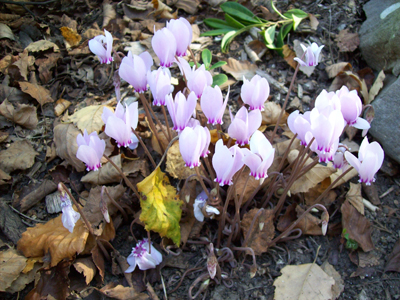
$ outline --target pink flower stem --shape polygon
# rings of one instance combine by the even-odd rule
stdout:
[[[210,202],[212,199],[212,198],[205,185],[201,175],[200,174],[199,169],[198,167],[194,167],[196,173],[199,181],[209,200]]]
[[[208,159],[208,157],[204,157],[202,158],[210,175],[212,182],[214,182],[215,178],[215,174],[213,168],[212,168],[210,163]]]
[[[150,113],[154,119],[155,119],[157,124],[160,128],[164,135],[167,140],[168,140],[168,136],[166,131],[165,131],[163,126],[162,125],[160,121],[156,116],[154,112],[150,103],[147,100],[145,101],[148,108],[150,112]]]
[[[194,54],[189,45],[188,48],[187,48],[190,53],[192,59],[197,70],[197,62]]]
[[[106,194],[110,200],[117,208],[121,213],[123,216],[124,222],[128,222],[128,216],[124,209],[120,206],[116,200],[112,197],[111,196],[108,191],[106,187],[104,186],[105,190],[104,188]]]
[[[132,128],[132,131],[135,135],[139,141],[143,148],[145,152],[152,164],[154,168],[156,168],[156,164],[151,155],[147,147],[136,131],[136,130]]]
[[[169,137],[168,141],[172,140],[172,136],[171,131],[169,124],[168,119],[165,108],[164,104],[163,106],[162,104],[161,108],[164,116],[165,122],[167,129],[168,137]]]

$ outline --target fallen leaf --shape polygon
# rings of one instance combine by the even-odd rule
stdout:
[[[82,132],[86,129],[89,134],[94,131],[99,132],[104,124],[104,123],[101,117],[103,112],[104,107],[107,107],[113,111],[112,107],[101,105],[92,105],[81,109],[69,117],[69,120],[75,124]]]
[[[358,254],[358,258],[359,262],[358,266],[363,268],[365,267],[369,267],[376,266],[380,265],[379,258],[381,257],[376,256],[375,252],[379,254],[380,253],[375,250],[367,253],[359,251]]]
[[[322,231],[321,226],[322,221],[321,220],[310,213],[307,213],[305,217],[302,218],[296,226],[295,228],[299,228],[302,230],[302,234],[307,235],[322,235]],[[297,218],[304,214],[305,210],[303,209],[298,205],[297,205],[295,209],[295,210],[297,214]]]
[[[110,21],[116,18],[116,12],[112,5],[110,3],[104,2],[103,5],[103,21],[102,28],[106,27],[108,25]]]
[[[69,124],[61,123],[54,126],[54,142],[56,146],[56,152],[59,157],[66,160],[69,164],[73,166],[79,172],[85,171],[85,164],[76,157],[76,152],[77,154],[78,147],[76,139],[81,132],[71,123]]]
[[[374,100],[376,96],[382,88],[383,86],[383,82],[385,78],[385,75],[383,70],[381,70],[372,86],[369,91],[369,101],[368,105],[370,103]]]
[[[83,274],[84,275],[86,284],[88,285],[92,280],[96,274],[96,267],[91,258],[80,258],[75,261],[73,265],[78,272]]]
[[[335,184],[332,188],[333,190],[336,186],[337,187],[348,181],[352,178],[358,175],[358,171],[353,168],[351,171],[350,171]],[[341,169],[339,169],[335,171],[337,172],[331,174],[330,176],[330,180],[329,185],[337,179],[343,172]],[[329,163],[328,166],[330,166],[333,164]]]
[[[344,84],[350,91],[353,90],[357,90],[362,97],[364,101],[364,104],[369,102],[368,95],[368,91],[366,83],[364,79],[360,79],[360,77],[356,74],[351,71],[344,71],[339,73],[333,81],[330,87],[329,86],[329,91],[334,91],[339,90]]]
[[[11,179],[11,176],[2,170],[0,168],[0,185],[10,184],[9,183],[11,182],[7,182]]]
[[[249,175],[250,173],[250,169],[246,166],[245,168],[238,179],[234,187],[236,195],[237,195],[239,200],[242,194],[243,194],[243,199],[241,205],[244,205],[249,199],[255,189],[259,186],[260,182],[260,181],[255,179],[254,177]],[[246,187],[243,193],[243,190],[243,189],[246,184]]]
[[[363,215],[364,215],[364,209],[363,198],[361,194],[361,189],[362,185],[359,183],[355,184],[350,182],[350,188],[346,195],[346,200],[348,200],[357,210],[357,211]]]
[[[39,78],[43,84],[46,84],[54,77],[52,72],[49,71],[56,66],[58,61],[61,57],[61,53],[45,53],[46,58],[40,58],[36,59],[35,63],[38,67]]]
[[[239,61],[233,58],[228,58],[227,60],[227,64],[222,66],[221,68],[227,73],[231,74],[236,80],[243,80],[244,76],[247,80],[251,80],[254,75],[256,74],[257,66],[254,64],[252,64],[248,61]]]
[[[22,91],[28,94],[36,100],[37,100],[40,105],[45,105],[43,104],[54,102],[54,101],[51,97],[50,91],[41,86],[27,82],[19,82]]]
[[[151,144],[154,150],[155,151],[161,155],[165,154],[164,153],[160,147],[158,141],[160,141],[162,147],[164,150],[168,146],[169,142],[167,138],[164,134],[162,128],[161,130],[162,127],[167,134],[167,127],[164,125],[163,124],[161,128],[158,124],[156,125],[155,125],[158,137],[159,137],[159,140],[156,137],[153,131],[150,126],[148,126],[150,129],[152,133],[151,138]],[[146,118],[146,123],[147,121],[147,116]]]
[[[22,271],[26,265],[27,258],[23,256],[18,254],[18,252],[14,249],[10,248],[10,249],[0,252],[0,275],[1,273],[0,282],[0,291],[3,292],[12,285],[13,281],[17,279]]]
[[[66,42],[67,48],[78,46],[82,38],[74,29],[64,26],[60,28],[60,30],[65,41]]]
[[[243,231],[244,238],[247,238],[247,243],[244,247],[248,246],[254,250],[255,255],[260,255],[268,250],[268,247],[275,234],[275,228],[273,222],[274,217],[273,210],[264,210],[263,208],[261,213],[259,208],[255,208],[244,214],[241,224],[241,227]],[[251,229],[250,227],[254,219],[255,219],[253,227]]]
[[[48,49],[53,48],[54,53],[55,52],[59,52],[60,51],[58,46],[54,43],[47,40],[38,40],[40,41],[33,42],[28,45],[25,49],[26,50],[29,52],[36,52],[48,50]]]
[[[313,263],[297,265],[286,265],[281,271],[282,275],[277,278],[274,282],[275,290],[274,299],[277,300],[289,299],[294,300],[329,300],[333,299],[332,292],[332,287],[335,283],[335,280],[324,272],[319,266]]]
[[[179,196],[182,202],[185,203],[187,209],[186,213],[186,217],[180,221],[181,243],[184,247],[188,239],[192,230],[194,224],[197,220],[194,216],[193,204],[197,196],[196,187],[196,181],[192,181],[186,182],[183,187],[180,191]]]
[[[179,223],[182,211],[180,207],[182,203],[177,197],[175,188],[170,185],[168,177],[158,167],[147,177],[141,182],[137,184],[138,191],[142,193],[140,201],[142,211],[139,219],[145,224],[145,229],[148,231],[152,230],[159,233],[163,237],[165,236],[169,238],[178,246],[180,245],[180,228]]]
[[[146,300],[150,298],[147,294],[138,292],[132,287],[125,287],[121,285],[114,286],[114,284],[112,283],[100,289],[100,292],[106,296],[114,299],[123,300]]]
[[[92,248],[91,252],[92,256],[91,256],[93,261],[97,268],[101,277],[103,283],[104,279],[105,273],[105,264],[103,254],[98,245],[96,244],[94,248]]]
[[[174,5],[175,7],[183,10],[189,14],[191,15],[195,15],[197,12],[200,1],[198,0],[178,0]]]
[[[325,190],[329,185],[330,183],[330,178],[327,178],[323,180],[323,181],[313,188],[312,188],[306,193],[304,193],[304,197],[308,206],[311,206],[317,203],[316,201],[318,198]],[[336,200],[337,196],[335,192],[336,191],[330,190],[327,195],[322,198],[319,202],[319,204],[321,204],[328,208],[335,200]]]
[[[332,174],[336,170],[332,168],[318,164],[317,164],[310,170],[305,174],[296,180],[291,186],[290,191],[293,194],[295,194],[303,192],[307,192],[310,188],[314,187]],[[300,152],[297,150],[291,150],[288,156],[288,160],[291,164],[297,157]],[[312,158],[308,158],[304,166],[306,166],[313,162]]]
[[[33,65],[35,62],[35,57],[31,56],[28,55],[28,51],[27,50],[23,50],[25,51],[19,54],[19,56],[20,57],[17,61],[12,64],[16,66],[17,66],[22,77],[26,80],[28,80],[27,75],[28,75],[29,67]]]
[[[296,53],[291,49],[290,49],[288,45],[283,45],[282,50],[283,55],[285,60],[288,64],[289,65],[294,69],[296,69],[298,63],[293,59],[296,57]]]
[[[13,206],[22,212],[25,212],[39,202],[49,194],[53,192],[57,189],[57,185],[54,181],[46,179],[41,180],[33,182],[34,183],[28,185],[23,188],[21,192],[17,191],[14,195]]]
[[[396,272],[400,272],[400,239],[399,239],[394,246],[391,254],[389,255],[386,266],[385,267],[385,272],[391,271]]]
[[[185,167],[185,163],[180,152],[179,147],[179,140],[175,142],[174,142],[172,146],[168,149],[166,163],[166,172],[171,176],[178,179],[183,180],[194,174],[196,174],[195,170],[187,167]],[[200,172],[202,173],[201,169]]]
[[[0,23],[0,39],[6,38],[11,40],[15,41],[15,37],[11,29],[6,24]]]
[[[21,291],[26,288],[26,286],[30,283],[34,281],[37,272],[43,265],[43,263],[34,263],[29,271],[26,271],[26,266],[25,268],[17,279],[13,281],[11,286],[5,290],[7,291],[5,292],[13,294]],[[30,259],[28,259],[28,263]]]
[[[28,228],[26,232],[23,233],[21,238],[18,242],[18,250],[22,252],[27,257],[35,257],[44,256],[49,252],[51,259],[51,266],[56,266],[61,261],[66,258],[70,259],[84,250],[89,234],[89,232],[81,218],[76,222],[73,232],[71,233],[63,225],[61,219],[62,215],[60,215],[44,224],[38,224],[34,227]]]
[[[81,182],[86,182],[98,185],[108,184],[111,183],[118,182],[120,181],[122,177],[121,176],[114,166],[113,167],[111,163],[106,163],[102,165],[102,166],[99,170],[95,171],[91,171],[81,178]],[[121,160],[121,154],[111,157],[111,160],[120,168],[122,167]]]
[[[72,104],[70,101],[60,98],[60,99],[56,101],[54,108],[55,115],[58,117],[59,116]]]
[[[360,42],[359,36],[358,33],[353,33],[347,32],[350,30],[348,29],[344,29],[339,32],[339,33],[336,39],[338,48],[340,52],[353,52],[359,46]]]
[[[9,173],[16,170],[24,170],[32,167],[35,161],[35,158],[39,153],[34,150],[34,149],[28,140],[23,140],[21,141],[17,141],[12,144],[8,149],[0,151],[0,168],[6,172]]]
[[[367,218],[361,214],[346,200],[341,206],[342,218],[342,227],[347,230],[345,232],[349,234],[349,238],[355,240],[360,246],[364,252],[368,252],[374,249],[374,247],[371,236],[372,231],[371,224]]]
[[[312,30],[317,30],[319,23],[318,19],[313,14],[309,13],[308,12],[308,16],[310,21],[310,26]]]
[[[343,280],[340,275],[330,263],[326,260],[321,266],[322,270],[329,276],[333,278],[335,280],[335,284],[332,287],[332,299],[338,299],[340,295],[344,290],[345,285]]]
[[[8,74],[8,70],[9,66],[11,66],[14,62],[18,60],[19,58],[18,56],[14,56],[10,54],[9,54],[5,56],[0,60],[0,72],[6,75]]]
[[[346,62],[340,62],[326,67],[325,69],[327,73],[329,78],[331,78],[335,77],[340,73],[346,71],[352,71],[352,66],[350,63]]]
[[[24,104],[16,103],[16,108],[6,99],[0,104],[0,112],[5,118],[28,129],[35,129],[38,123],[37,112],[36,107],[29,105]]]
[[[262,113],[262,125],[275,125],[278,120],[280,114],[282,110],[280,105],[274,102],[271,102],[267,101],[264,105],[264,111],[260,112]],[[289,114],[286,112],[284,112],[280,121],[281,124],[287,123],[286,122]]]

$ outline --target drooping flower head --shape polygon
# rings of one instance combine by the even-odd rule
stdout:
[[[123,58],[119,69],[119,76],[133,86],[136,92],[141,93],[147,91],[147,73],[150,69],[153,64],[153,60],[151,56],[147,51],[142,53],[139,55],[133,55],[130,50],[127,56]]]
[[[76,154],[77,158],[85,163],[88,171],[97,171],[101,166],[101,159],[105,150],[105,141],[100,139],[96,131],[95,131],[88,135],[86,128],[83,135],[79,133],[77,137],[78,150]]]
[[[180,133],[179,140],[179,149],[186,166],[191,168],[196,167],[200,165],[200,156],[206,157],[209,152],[208,149],[210,142],[211,137],[208,128],[198,125],[193,128],[187,127]]]
[[[234,118],[231,113],[231,119],[232,121],[228,129],[228,133],[230,137],[236,139],[236,143],[242,146],[249,143],[249,138],[261,125],[262,118],[260,109],[255,110],[248,112],[245,106],[241,107]]]
[[[375,175],[382,165],[384,157],[384,152],[381,146],[376,142],[369,143],[366,136],[360,146],[358,154],[358,159],[352,154],[348,151],[345,152],[345,157],[348,163],[355,168],[358,172],[360,177],[359,182],[364,183],[368,185],[375,181],[374,175]]]
[[[163,28],[160,30],[156,31],[152,39],[152,47],[154,51],[160,60],[160,66],[165,67],[170,67],[173,63],[175,61],[175,57],[177,49],[177,42],[175,37],[173,33],[167,28]]]
[[[217,84],[215,87],[207,86],[204,90],[201,97],[200,103],[202,110],[204,114],[208,119],[207,123],[215,125],[218,124],[223,124],[222,118],[226,107],[229,95],[229,88],[224,102],[223,99],[221,90]]]
[[[236,145],[233,146],[228,149],[223,143],[222,139],[217,141],[214,155],[212,159],[212,163],[216,173],[216,177],[215,181],[219,183],[220,186],[232,184],[232,178],[234,175],[244,164],[242,160],[244,156],[241,149]]]
[[[189,95],[187,99],[181,91],[180,91],[175,95],[175,99],[173,99],[171,94],[166,96],[166,102],[168,110],[174,125],[173,129],[179,132],[183,130],[187,125],[191,117],[194,113],[197,101],[196,95],[192,91]]]
[[[162,262],[162,256],[158,249],[157,251],[153,245],[149,245],[148,239],[143,239],[136,244],[136,247],[133,248],[131,254],[128,256],[127,261],[130,266],[128,268],[124,273],[130,273],[134,271],[137,265],[140,270],[146,270],[154,268]],[[149,252],[151,246],[151,255]]]
[[[193,205],[194,211],[194,215],[197,220],[203,223],[204,219],[203,209],[206,204],[205,210],[206,215],[209,217],[213,217],[214,213],[215,214],[219,215],[220,213],[218,209],[212,206],[206,205],[207,198],[208,200],[207,195],[205,191],[202,191],[196,198]]]
[[[127,147],[134,143],[137,145],[138,141],[136,137],[132,132],[132,129],[136,129],[138,122],[138,103],[136,102],[131,103],[125,110],[122,104],[119,102],[114,113],[108,107],[104,107],[102,117],[102,119],[105,124],[105,133],[116,140],[118,147]]]
[[[256,74],[249,82],[244,76],[243,79],[243,84],[241,90],[241,97],[244,103],[248,104],[250,110],[258,109],[264,112],[264,104],[267,100],[269,96],[270,90],[269,84],[267,80],[263,78]]]
[[[147,72],[147,81],[150,87],[153,97],[153,105],[160,106],[165,104],[165,97],[172,92],[173,88],[171,84],[171,75],[169,69],[161,67],[157,70]]]
[[[320,46],[320,47],[315,43],[313,42],[312,44],[307,47],[305,45],[301,44],[300,44],[302,48],[305,53],[305,61],[304,61],[297,57],[293,59],[298,62],[301,66],[317,66],[318,64],[319,56],[321,51],[324,46],[325,45]]]
[[[359,117],[362,111],[362,101],[358,95],[356,90],[349,91],[349,90],[346,86],[342,86],[341,90],[335,91],[341,103],[341,111],[346,122],[350,126],[360,129],[369,129],[370,125],[368,121],[360,117]]]
[[[80,214],[73,209],[71,201],[68,195],[61,184],[58,184],[58,189],[61,195],[60,199],[61,201],[62,216],[61,219],[64,227],[69,230],[70,233],[72,233],[76,223],[79,219],[80,218]]]
[[[89,49],[96,55],[97,55],[101,63],[105,63],[110,64],[113,60],[112,55],[111,57],[113,40],[111,33],[104,29],[105,35],[100,35],[95,37],[88,42]]]
[[[184,56],[186,55],[186,51],[190,44],[191,44],[192,38],[192,28],[190,24],[186,19],[181,17],[182,18],[180,18],[176,20],[172,19],[166,23],[166,28],[169,29],[174,36],[177,44],[176,51],[176,55],[179,57]]]

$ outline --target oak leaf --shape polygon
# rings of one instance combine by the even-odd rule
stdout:
[[[36,52],[48,50],[48,49],[53,48],[54,53],[55,52],[59,52],[60,50],[58,46],[54,43],[47,40],[38,40],[40,41],[33,42],[28,45],[25,49],[26,50],[29,52]]]

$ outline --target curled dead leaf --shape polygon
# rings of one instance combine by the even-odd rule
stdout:
[[[179,141],[177,141],[173,143],[173,144],[168,150],[167,154],[166,167],[166,171],[170,175],[181,180],[183,179],[183,180],[194,174],[196,174],[194,170],[185,166],[185,163],[180,152],[179,147]],[[197,178],[192,178],[195,179]]]
[[[64,39],[66,43],[67,48],[78,46],[82,38],[74,29],[64,26],[60,28],[60,30]]]
[[[256,74],[257,66],[254,64],[252,64],[248,61],[239,61],[233,58],[228,58],[227,60],[227,64],[222,66],[222,68],[225,72],[230,74],[237,80],[243,80],[243,76],[244,77],[248,80],[249,80]]]
[[[60,98],[60,99],[56,101],[54,108],[55,115],[58,117],[59,116],[72,104],[70,101]]]
[[[359,183],[355,184],[350,182],[350,188],[346,195],[346,200],[348,200],[357,210],[357,211],[363,215],[364,215],[364,209],[363,198],[361,194],[361,189],[362,185]]]
[[[85,281],[87,285],[91,282],[95,275],[96,275],[97,271],[96,267],[91,258],[80,258],[75,261],[73,265],[78,272],[83,274],[85,277]]]
[[[37,112],[36,107],[29,105],[17,103],[15,108],[6,98],[0,105],[0,112],[5,118],[28,129],[35,129],[38,123]]]
[[[70,116],[69,120],[75,124],[82,132],[86,129],[89,134],[94,131],[99,132],[104,124],[104,123],[101,117],[103,112],[104,106],[112,110],[114,109],[108,106],[100,105],[92,105],[81,109],[76,112]]]
[[[82,177],[81,181],[99,185],[112,183],[120,181],[122,177],[116,169],[117,168],[113,167],[111,163],[106,163],[102,165],[102,166],[99,170],[95,171],[91,171],[84,176]],[[118,154],[118,155],[111,157],[111,160],[120,168],[122,167],[121,158],[121,154]]]
[[[11,145],[7,150],[0,151],[0,168],[8,173],[17,170],[24,170],[32,167],[35,161],[35,158],[39,153],[35,151],[30,142],[26,140],[17,141]]]
[[[350,33],[348,28],[341,30],[338,35],[336,40],[340,52],[352,52],[357,49],[360,43],[360,41],[358,33]]]
[[[47,40],[38,40],[40,41],[33,42],[26,47],[25,49],[29,52],[36,52],[48,50],[48,49],[53,48],[54,53],[55,52],[59,52],[60,51],[58,46],[54,43]]]
[[[28,94],[36,100],[37,100],[40,105],[45,105],[43,104],[54,102],[54,101],[51,97],[50,91],[41,86],[27,82],[19,82],[22,91]]]

